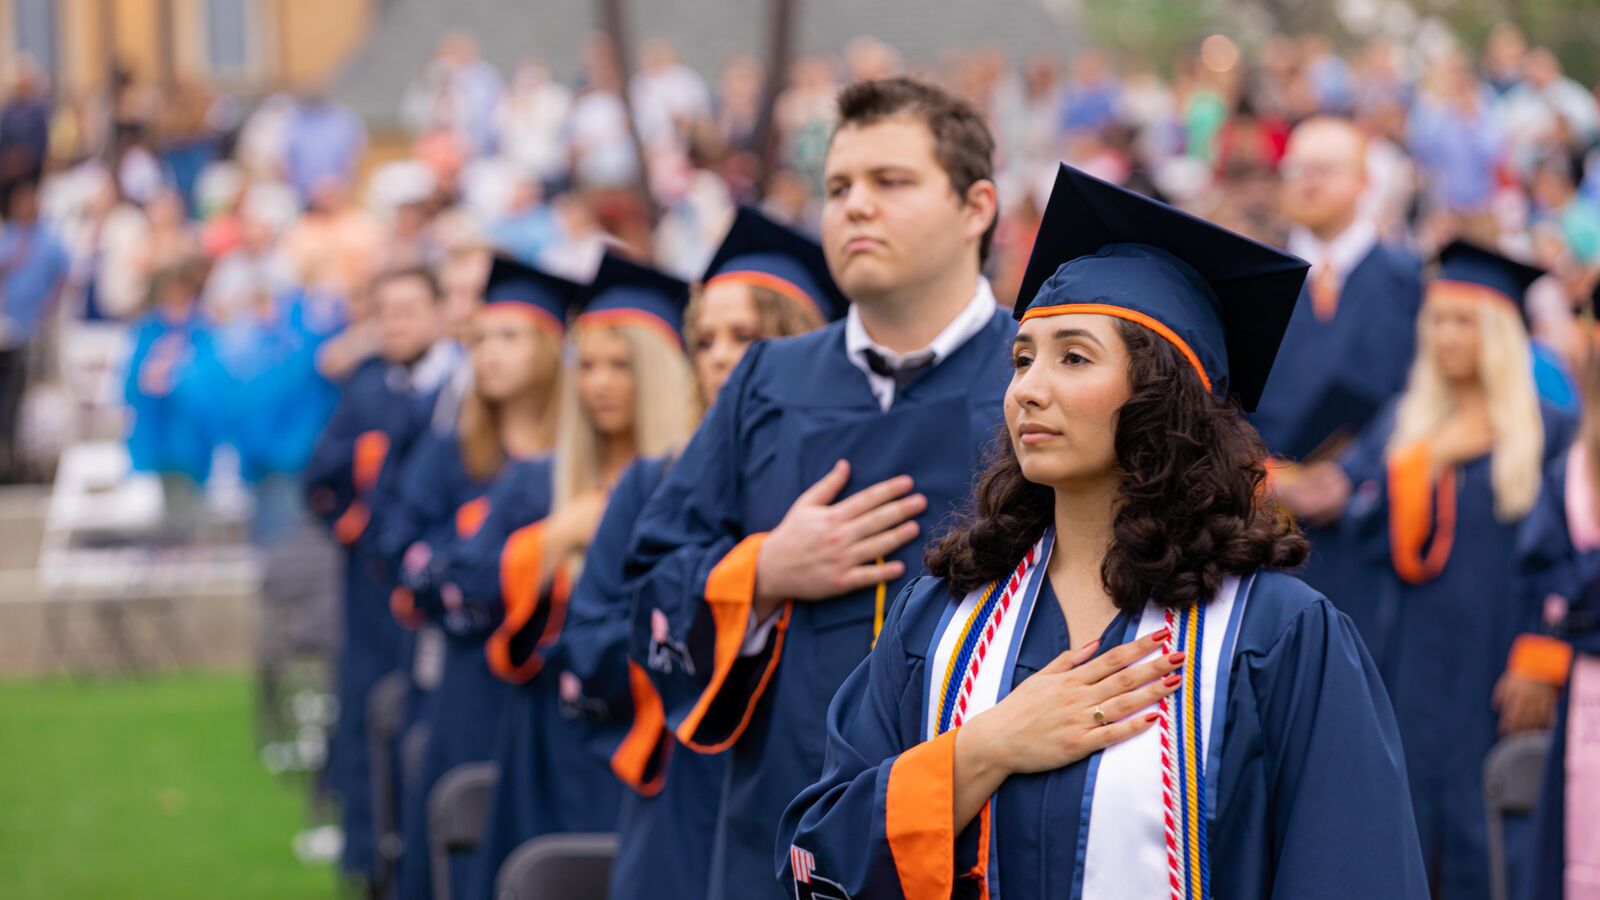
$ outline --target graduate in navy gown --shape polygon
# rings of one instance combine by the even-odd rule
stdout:
[[[829,706],[826,771],[788,807],[776,847],[779,872],[799,898],[1284,898],[1427,897],[1394,719],[1374,667],[1347,617],[1283,569],[1305,559],[1307,542],[1263,494],[1266,451],[1229,396],[1248,410],[1259,396],[1307,267],[1302,261],[1063,166],[1024,277],[1001,442],[976,491],[975,509],[928,552],[930,572],[903,590],[878,644]]]
[[[1518,537],[1518,556],[1528,602],[1541,610],[1545,633],[1519,636],[1528,675],[1565,687],[1556,711],[1549,756],[1536,813],[1533,857],[1526,866],[1520,896],[1526,900],[1580,900],[1600,893],[1600,739],[1600,569],[1600,429],[1600,367],[1592,349],[1582,368],[1582,428],[1577,441],[1547,467],[1543,488]],[[1535,722],[1543,711],[1535,706],[1526,715]]]
[[[489,898],[501,864],[521,843],[554,832],[607,832],[615,829],[622,790],[603,759],[590,750],[582,724],[589,702],[566,662],[562,638],[569,596],[612,490],[634,459],[675,453],[689,437],[697,412],[691,369],[682,349],[681,327],[689,286],[660,272],[608,253],[582,297],[569,339],[573,361],[571,374],[562,383],[549,515],[517,522],[497,553],[502,612],[484,650],[493,672],[516,687],[508,693],[495,758],[499,773],[484,840],[473,862],[469,896]]]
[[[1539,400],[1533,379],[1522,306],[1525,289],[1543,272],[1458,241],[1442,251],[1439,275],[1429,286],[1419,324],[1418,353],[1405,391],[1368,427],[1342,463],[1354,489],[1342,522],[1388,573],[1377,598],[1376,615],[1362,632],[1378,663],[1401,725],[1419,831],[1432,883],[1442,896],[1471,900],[1490,896],[1482,775],[1485,755],[1503,734],[1547,726],[1555,689],[1529,673],[1533,664],[1517,637],[1538,630],[1539,616],[1519,579],[1514,547],[1517,531],[1539,496],[1542,471],[1570,443],[1572,424],[1566,415]]]
[[[825,710],[834,692],[877,640],[890,599],[920,566],[922,542],[966,494],[1000,414],[1006,356],[1015,327],[980,274],[996,207],[989,132],[975,109],[940,89],[905,78],[853,84],[840,94],[840,121],[828,152],[822,242],[832,274],[852,303],[846,318],[806,335],[759,343],[748,349],[687,448],[640,515],[627,567],[637,608],[655,624],[643,659],[668,722],[682,744],[699,752],[729,752],[708,897],[721,899],[788,896],[772,879],[771,841],[786,802],[822,772]]]
[[[489,485],[508,474],[516,463],[548,456],[553,446],[562,348],[569,308],[580,287],[502,257],[495,259],[489,272],[481,308],[474,315],[469,339],[472,385],[455,410],[455,427],[446,432],[429,431],[405,465],[398,511],[384,519],[383,553],[402,572],[392,607],[402,623],[419,629],[406,715],[427,734],[419,778],[404,791],[401,821],[406,851],[401,858],[398,897],[425,900],[434,894],[427,838],[427,799],[437,779],[454,767],[492,757],[507,686],[490,672],[483,650],[487,630],[446,614],[436,578],[458,543],[472,540],[490,513]],[[450,872],[451,896],[466,897],[465,861]]]
[[[309,509],[322,519],[345,550],[340,647],[335,678],[340,712],[330,744],[330,784],[340,798],[345,842],[341,865],[349,876],[370,881],[376,873],[375,832],[365,720],[367,694],[379,678],[401,665],[401,629],[388,610],[393,583],[386,578],[376,537],[382,529],[372,523],[390,489],[379,484],[397,476],[395,463],[425,428],[432,397],[456,361],[438,342],[441,331],[438,284],[425,269],[409,269],[382,274],[371,287],[382,355],[362,363],[343,384],[339,402],[316,444],[303,477]]]
[[[723,756],[698,754],[676,746],[644,666],[629,661],[630,632],[645,657],[654,622],[647,612],[636,617],[623,582],[623,563],[636,519],[671,464],[670,457],[636,460],[613,490],[572,597],[563,642],[573,671],[581,679],[591,743],[627,787],[619,817],[619,847],[611,869],[610,896],[620,899],[640,897],[704,900],[725,768]],[[685,333],[702,403],[708,406],[753,341],[804,333],[842,315],[847,303],[832,282],[821,247],[807,237],[774,222],[752,208],[742,208],[712,260],[686,310]],[[670,656],[655,656],[657,663],[671,666]]]
[[[154,473],[161,477],[169,538],[188,539],[198,523],[200,486],[208,479],[223,420],[217,407],[218,379],[211,333],[195,306],[202,279],[198,262],[165,267],[151,276],[151,311],[134,324],[133,347],[127,365],[124,395],[131,417],[126,441],[133,470]]]
[[[1336,520],[1348,497],[1339,489],[1348,485],[1337,473],[1337,457],[1389,398],[1401,391],[1414,352],[1415,322],[1422,296],[1421,263],[1411,252],[1381,242],[1363,202],[1368,184],[1365,171],[1366,140],[1354,123],[1340,118],[1316,118],[1300,124],[1291,135],[1283,166],[1282,210],[1293,223],[1287,249],[1312,263],[1261,402],[1252,417],[1275,461],[1273,482],[1279,497],[1298,518],[1311,542],[1310,559],[1299,576],[1364,627],[1372,613],[1374,567],[1366,564],[1342,537]]]

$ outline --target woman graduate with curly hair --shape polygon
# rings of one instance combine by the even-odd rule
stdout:
[[[845,683],[830,708],[824,777],[793,802],[780,829],[777,862],[802,897],[1426,898],[1395,720],[1372,664],[1348,620],[1320,595],[1280,569],[1303,562],[1307,545],[1284,515],[1262,504],[1265,449],[1228,394],[1248,408],[1258,399],[1302,281],[1305,263],[1063,166],[1024,280],[1003,433],[976,490],[976,509],[928,551],[930,572],[904,589],[871,656]]]

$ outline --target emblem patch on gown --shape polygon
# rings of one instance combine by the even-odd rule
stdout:
[[[651,642],[648,649],[647,664],[650,669],[660,674],[669,675],[678,669],[690,676],[695,675],[695,669],[686,644],[673,638],[670,631],[670,623],[665,613],[658,609],[651,612]]]
[[[840,885],[817,874],[814,854],[792,845],[789,852],[796,900],[852,900]]]

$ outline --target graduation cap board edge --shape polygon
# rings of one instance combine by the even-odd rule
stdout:
[[[1020,288],[1015,316],[1023,321],[1040,316],[1083,312],[1110,315],[1143,324],[1178,348],[1213,392],[1235,394],[1246,411],[1256,408],[1309,267],[1305,260],[1061,164]]]
[[[585,286],[545,272],[504,254],[497,253],[493,256],[483,291],[483,308],[488,309],[501,309],[517,311],[530,317],[535,325],[546,330],[559,342],[563,337],[573,309],[585,290]]]
[[[834,282],[822,246],[807,235],[773,220],[760,211],[748,206],[740,206],[726,236],[707,266],[701,280],[705,287],[728,282],[764,287],[815,312],[823,322],[837,320],[845,314],[850,302]]]
[[[1438,271],[1426,294],[1427,298],[1447,298],[1476,302],[1509,303],[1526,325],[1528,321],[1526,294],[1532,284],[1547,274],[1546,270],[1510,258],[1502,254],[1466,240],[1455,239],[1441,249],[1438,255]]]
[[[574,321],[575,326],[596,327],[635,325],[655,331],[681,347],[684,316],[690,289],[688,284],[654,268],[634,262],[608,250],[604,255],[594,278],[584,291],[580,303],[581,308]]]

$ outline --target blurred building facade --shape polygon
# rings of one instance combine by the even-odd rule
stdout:
[[[336,73],[369,33],[382,0],[68,0],[0,0],[0,57],[14,58],[23,52],[35,60],[58,88],[72,94],[105,86],[115,66],[124,66],[137,81],[161,84],[199,80],[227,90],[248,94],[321,85]]]

